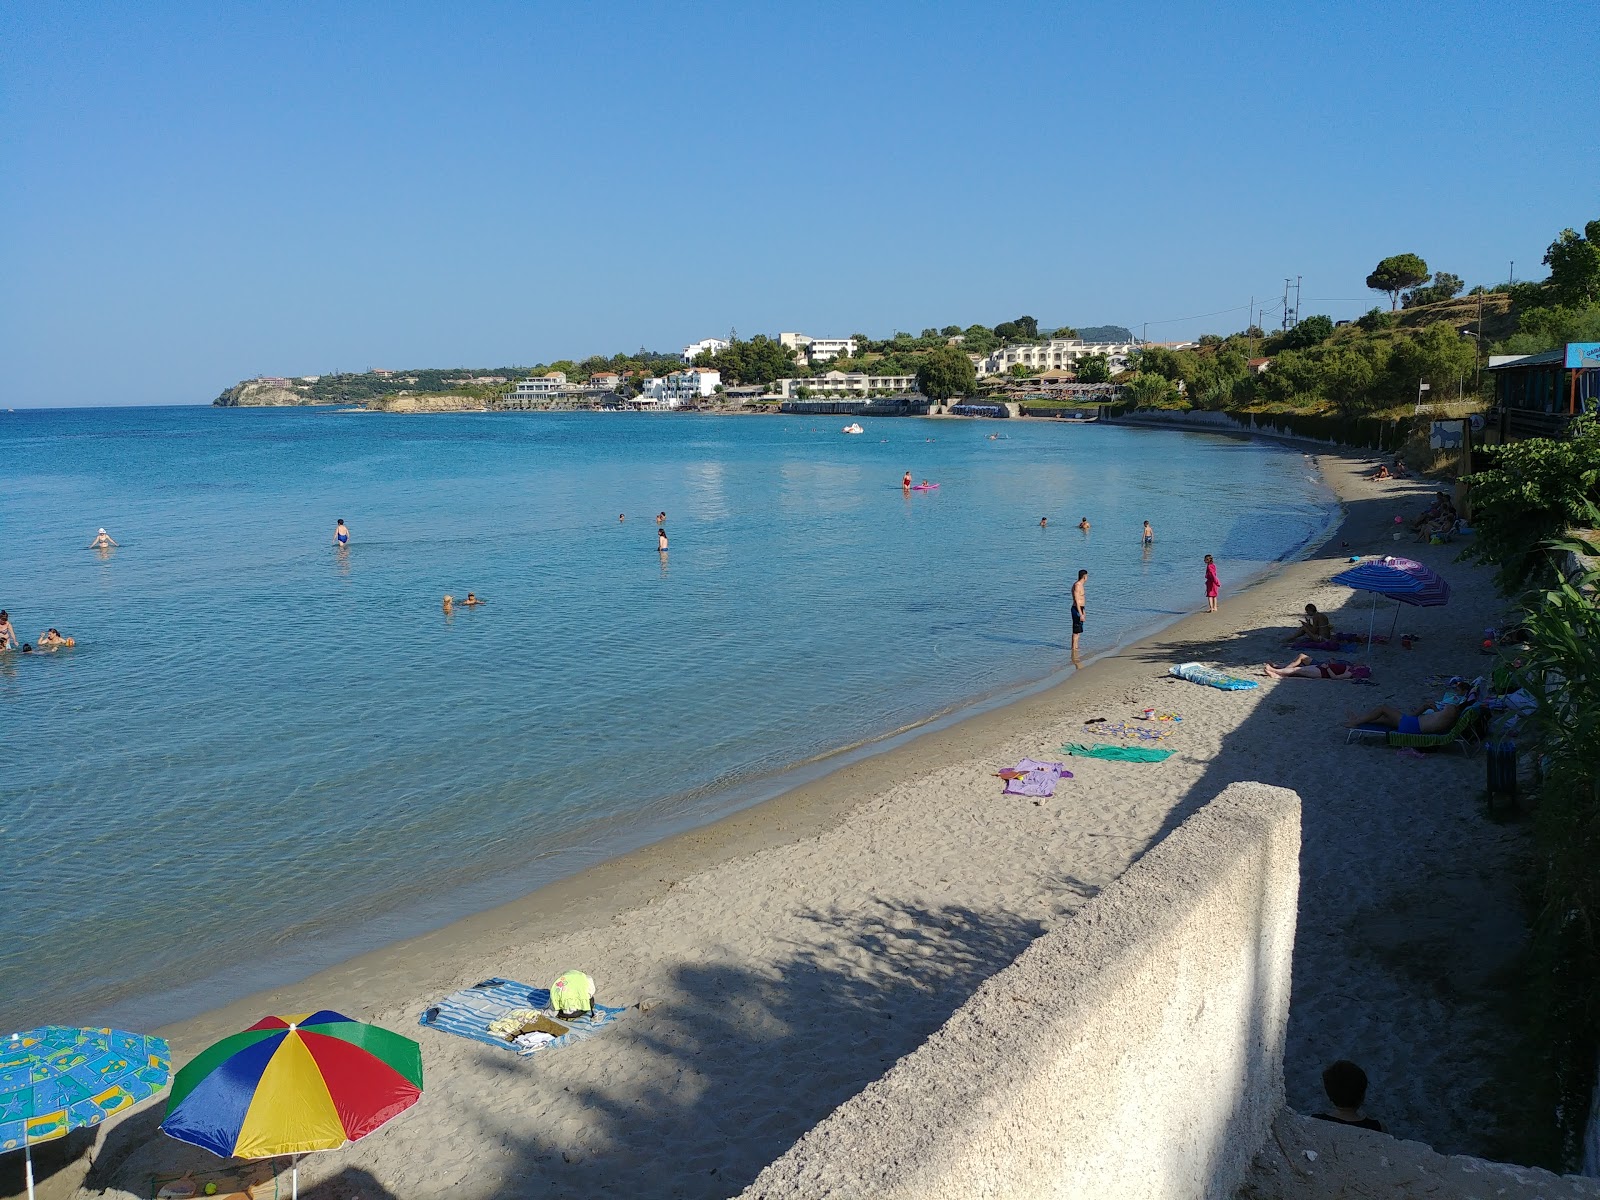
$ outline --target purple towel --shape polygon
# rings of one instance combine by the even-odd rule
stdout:
[[[1073,778],[1072,774],[1061,762],[1044,762],[1025,757],[1017,765],[1017,770],[1027,772],[1024,776],[1006,781],[1004,794],[1037,797],[1052,797],[1056,782],[1062,778]]]

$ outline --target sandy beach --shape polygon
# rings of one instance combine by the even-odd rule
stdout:
[[[1395,1133],[1452,1153],[1502,1153],[1503,1080],[1516,1049],[1501,976],[1520,950],[1523,926],[1515,885],[1523,835],[1484,817],[1482,756],[1408,755],[1374,745],[1346,745],[1343,714],[1384,702],[1413,707],[1429,695],[1432,675],[1481,673],[1480,632],[1503,612],[1483,569],[1453,562],[1458,548],[1392,542],[1394,515],[1415,515],[1431,488],[1425,483],[1365,483],[1367,458],[1314,454],[1346,508],[1346,521],[1311,558],[1286,565],[1205,615],[1201,564],[1195,566],[1192,616],[1036,695],[926,734],[712,825],[609,862],[532,896],[167,1029],[177,1063],[264,1014],[333,1008],[420,1040],[427,1088],[417,1107],[358,1144],[302,1162],[305,1197],[722,1197],[736,1194],[800,1135],[935,1030],[982,980],[1079,907],[1196,808],[1239,779],[1294,787],[1305,803],[1302,887],[1287,1068],[1290,1104],[1305,1112],[1320,1105],[1320,1068],[1338,1056],[1360,1061],[1372,1078],[1368,1106]],[[1314,601],[1342,629],[1367,629],[1369,598],[1326,582],[1349,553],[1402,553],[1435,565],[1455,587],[1447,608],[1402,610],[1399,630],[1421,635],[1414,649],[1376,648],[1373,685],[1265,678],[1255,691],[1223,692],[1167,677],[1169,665],[1194,659],[1253,676],[1267,658],[1279,662],[1301,606]],[[417,1027],[418,1013],[450,991],[495,975],[541,986],[574,966],[595,976],[603,1003],[638,1006],[593,1039],[528,1058]],[[40,1195],[150,1196],[152,1178],[224,1165],[154,1132],[164,1108],[160,1099],[107,1130],[86,1180],[81,1163],[59,1170]],[[1027,756],[1054,761],[1063,742],[1111,741],[1083,723],[1094,716],[1160,731],[1173,756],[1159,765],[1067,759],[1074,776],[1043,801],[1003,796],[995,772]],[[1145,706],[1183,718],[1147,726],[1133,719]]]

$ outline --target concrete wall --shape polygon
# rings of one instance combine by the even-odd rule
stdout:
[[[989,980],[929,1040],[802,1138],[745,1191],[747,1198],[872,1197],[876,1200],[1043,1200],[1048,1197],[1228,1198],[1234,1194],[1283,1103],[1282,1063],[1298,893],[1299,798],[1285,789],[1241,782],[1194,815],[1063,925],[1034,942],[1013,964]]]
[[[1274,1125],[1273,1135],[1258,1155],[1250,1176],[1239,1194],[1241,1200],[1349,1200],[1373,1197],[1400,1200],[1600,1200],[1600,1181],[1468,1157],[1441,1155],[1425,1144],[1318,1120],[1285,1110]]]

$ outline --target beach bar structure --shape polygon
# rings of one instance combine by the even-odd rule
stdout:
[[[1559,349],[1533,355],[1492,357],[1486,369],[1495,381],[1495,403],[1488,420],[1489,428],[1497,431],[1501,440],[1559,435],[1573,418],[1600,410],[1600,342],[1570,343]]]

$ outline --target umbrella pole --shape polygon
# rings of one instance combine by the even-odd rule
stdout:
[[[1374,591],[1371,613],[1369,620],[1369,634],[1367,646],[1367,656],[1370,661],[1371,656],[1375,626],[1375,622],[1377,599],[1377,593]]]
[[[1394,643],[1396,630],[1398,625],[1398,617],[1401,605],[1396,600],[1396,607],[1395,616],[1391,631],[1391,647]]]
[[[291,1194],[292,1200],[297,1200],[298,1194],[298,1154],[292,1155],[291,1178]]]
[[[25,1171],[26,1189],[28,1200],[34,1200],[34,1179],[31,1158],[31,1145],[25,1142]]]

